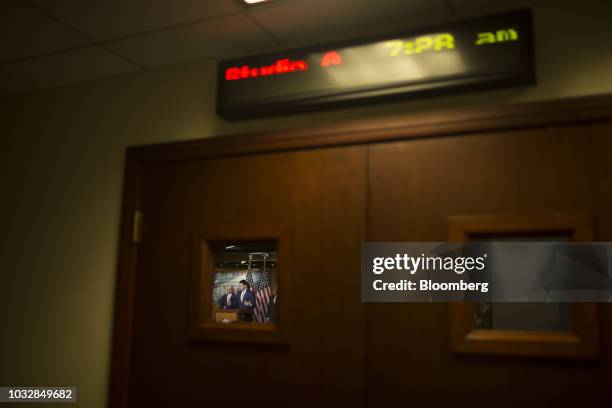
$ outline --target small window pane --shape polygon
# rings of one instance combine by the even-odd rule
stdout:
[[[475,304],[475,327],[479,329],[504,330],[535,331],[569,332],[573,331],[572,318],[572,303],[561,303],[557,302],[545,303],[502,303],[484,302]],[[488,234],[470,234],[470,241],[507,242],[571,242],[570,234],[556,233],[518,233],[506,234],[502,233]]]
[[[213,244],[212,248],[214,256],[213,285],[211,300],[213,305],[213,320],[219,323],[228,324],[239,322],[257,324],[275,323],[276,318],[277,292],[277,271],[278,267],[277,246],[275,242],[265,241],[255,242],[226,242]]]
[[[568,332],[572,331],[572,303],[497,303],[487,302],[476,304],[475,317],[475,326],[479,329],[506,330],[548,331],[559,332]]]

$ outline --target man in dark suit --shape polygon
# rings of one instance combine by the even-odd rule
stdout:
[[[241,280],[239,284],[239,291],[237,295],[239,302],[238,307],[240,311],[244,313],[244,319],[249,322],[253,320],[253,312],[256,305],[256,301],[255,297],[253,293],[250,289],[250,284],[245,280]]]
[[[239,300],[238,296],[234,292],[234,286],[231,286],[227,289],[227,293],[220,298],[219,303],[221,310],[234,309],[238,309],[239,304]]]
[[[268,305],[268,312],[266,317],[267,321],[272,322],[276,321],[276,313],[277,295],[273,294],[270,299]]]

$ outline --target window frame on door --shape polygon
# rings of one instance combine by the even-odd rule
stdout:
[[[597,358],[600,354],[598,316],[598,308],[596,303],[573,303],[572,308],[572,332],[564,332],[515,330],[481,329],[476,328],[474,316],[475,303],[451,303],[449,310],[451,350],[456,353],[563,358],[588,359]],[[450,216],[448,220],[448,234],[450,242],[467,242],[476,234],[514,234],[536,235],[565,233],[575,242],[591,242],[593,238],[593,216],[587,212],[556,212],[539,214],[479,215]]]
[[[189,323],[189,339],[194,340],[208,340],[226,342],[253,343],[287,344],[290,322],[290,270],[292,262],[291,254],[293,230],[289,225],[269,225],[206,225],[196,235],[193,240],[192,270],[190,280]],[[214,254],[212,250],[212,243],[237,241],[245,242],[252,241],[276,241],[278,255],[277,280],[277,290],[283,295],[277,311],[277,318],[276,322],[263,324],[238,322],[229,324],[218,323],[212,320],[213,308],[211,300],[214,272]]]

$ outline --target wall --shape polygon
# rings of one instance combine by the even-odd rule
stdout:
[[[612,53],[606,50],[606,40],[612,31],[601,2],[577,2],[572,6],[548,0],[535,4],[536,40],[539,83],[538,87],[527,87],[348,110],[240,123],[226,123],[214,115],[214,63],[201,62],[3,99],[0,109],[2,143],[0,171],[2,184],[0,258],[2,262],[2,282],[0,286],[0,320],[3,324],[0,348],[0,385],[77,385],[80,405],[94,408],[105,407],[108,380],[114,280],[125,146],[205,137],[230,133],[304,126],[411,111],[537,100],[612,92]]]

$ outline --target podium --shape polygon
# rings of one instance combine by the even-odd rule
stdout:
[[[239,321],[247,321],[246,316],[248,316],[249,312],[236,309],[227,309],[223,310],[219,309],[215,311],[215,322],[220,323],[227,324]]]

